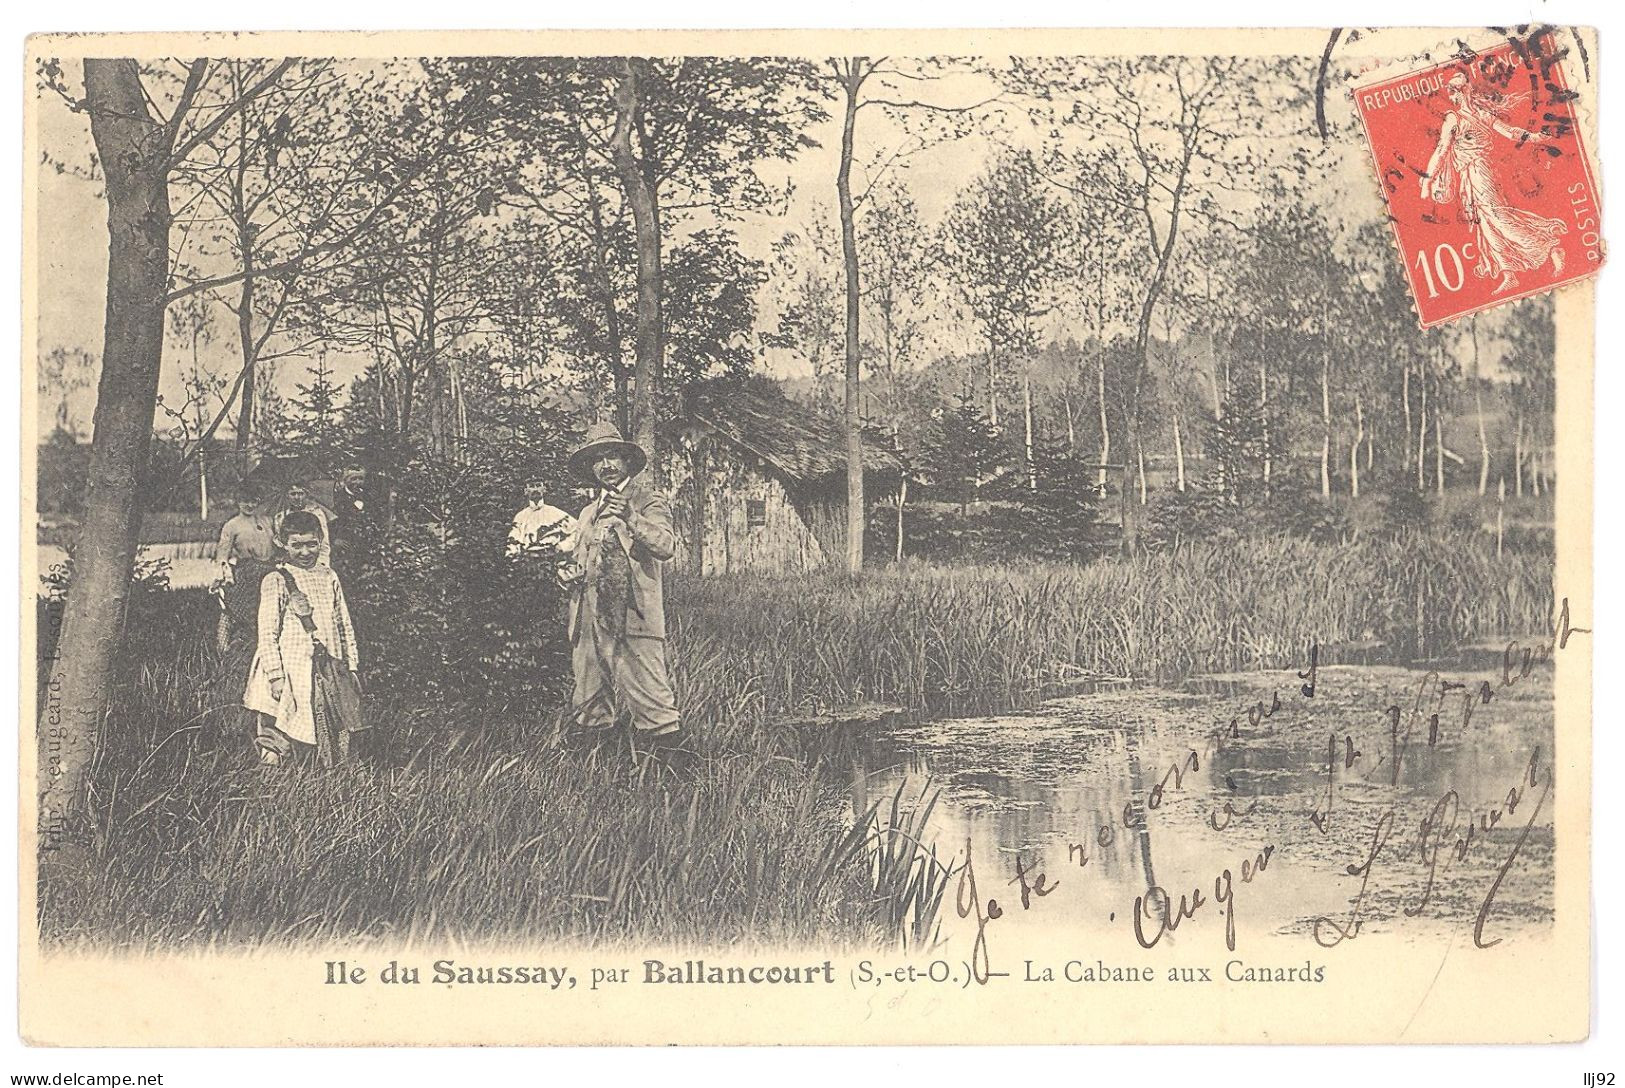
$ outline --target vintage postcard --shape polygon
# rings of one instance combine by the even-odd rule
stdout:
[[[32,1045],[1572,1042],[1590,1032],[1592,278],[1602,259],[1594,32],[1531,25],[1484,29],[108,35],[31,38],[26,93],[23,504],[21,1035]]]

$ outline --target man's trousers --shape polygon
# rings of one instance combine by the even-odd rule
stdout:
[[[634,730],[645,735],[663,735],[679,730],[679,714],[667,673],[664,639],[645,636],[628,636],[618,639],[584,616],[571,654],[575,686],[572,711],[575,726],[588,729],[613,727],[619,719],[629,719]]]

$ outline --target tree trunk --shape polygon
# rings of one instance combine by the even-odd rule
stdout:
[[[1123,486],[1120,501],[1124,548],[1131,552],[1138,550],[1141,519],[1140,507],[1145,503],[1143,459],[1143,442],[1141,428],[1143,381],[1149,366],[1151,324],[1157,299],[1167,272],[1173,239],[1170,234],[1168,244],[1160,255],[1159,263],[1142,301],[1137,327],[1135,365],[1131,380],[1130,397],[1126,412],[1128,457],[1123,468]],[[1129,484],[1129,473],[1137,467],[1139,474],[1140,502],[1134,502]]]
[[[1181,203],[1194,146],[1187,137],[1167,213],[1167,226],[1156,252],[1157,262],[1142,299],[1136,330],[1135,372],[1132,377],[1128,414],[1128,451],[1139,462],[1143,463],[1143,447],[1141,426],[1143,383],[1149,364],[1151,322],[1176,251]],[[1140,510],[1127,496],[1126,486],[1122,502],[1125,549],[1138,550]],[[1148,224],[1153,222],[1148,195],[1145,206]],[[1154,224],[1150,227],[1152,240],[1157,241]],[[1128,468],[1125,464],[1125,485]]]
[[[614,421],[619,431],[624,435],[631,431],[631,390],[630,375],[625,369],[617,368],[613,372]]]
[[[1323,435],[1321,463],[1321,495],[1324,501],[1330,502],[1331,497],[1331,463],[1333,428],[1331,412],[1330,375],[1328,337],[1323,327],[1321,370],[1321,390]]]
[[[1032,409],[1032,397],[1029,370],[1024,366],[1023,379],[1024,454],[1028,487],[1030,492],[1036,492],[1037,488]]]
[[[897,534],[895,558],[900,565],[904,556],[904,511],[907,497],[908,485],[907,474],[900,476],[898,486],[896,529]]]
[[[1218,358],[1216,334],[1210,333],[1209,338],[1210,390],[1212,398],[1214,419],[1217,420],[1223,418],[1223,400],[1225,393],[1221,383],[1227,384],[1227,379],[1221,379],[1221,365]]]
[[[461,366],[459,361],[453,357],[450,363],[450,373],[454,396],[455,415],[454,419],[457,444],[456,454],[459,461],[466,463],[468,448],[469,431],[467,403],[465,386],[461,374]]]
[[[446,410],[447,390],[439,357],[441,349],[438,339],[439,265],[442,235],[440,221],[431,228],[425,280],[422,351],[427,385],[427,418],[431,452],[444,457],[448,448],[446,440]]]
[[[632,412],[630,398],[630,373],[624,362],[624,340],[615,289],[606,257],[610,244],[603,218],[599,188],[589,183],[586,188],[592,232],[591,260],[594,277],[604,311],[606,336],[605,353],[614,388],[616,426],[624,436],[632,432]],[[578,125],[576,130],[578,159],[584,176],[591,177],[586,135]]]
[[[1496,553],[1498,558],[1503,557],[1504,541],[1504,522],[1506,491],[1506,481],[1504,475],[1500,479],[1498,485],[1498,497],[1496,517]]]
[[[1404,453],[1404,462],[1406,466],[1410,465],[1413,454],[1412,436],[1414,425],[1411,403],[1410,385],[1411,367],[1407,361],[1402,372],[1402,398],[1405,440]]]
[[[416,406],[416,393],[417,385],[415,356],[402,360],[400,379],[397,385],[398,406],[397,413],[399,427],[397,436],[399,450],[403,454],[410,444],[410,437]]]
[[[1123,547],[1130,552],[1138,551],[1141,520],[1140,506],[1144,505],[1143,444],[1141,429],[1141,400],[1144,375],[1148,367],[1150,323],[1156,288],[1160,288],[1163,270],[1159,270],[1142,306],[1137,342],[1137,355],[1131,383],[1130,400],[1125,413],[1127,429],[1127,456],[1123,465],[1120,507],[1123,531]],[[1139,502],[1135,501],[1128,474],[1137,468],[1139,472]]]
[[[663,375],[664,334],[662,304],[661,237],[656,189],[633,146],[634,130],[638,127],[643,107],[642,75],[648,62],[637,57],[622,60],[622,75],[614,88],[615,122],[612,138],[614,160],[622,188],[633,214],[637,254],[636,356],[633,413],[634,440],[648,452],[651,469],[659,476],[659,461],[655,447],[658,394]]]
[[[196,445],[198,472],[200,518],[206,522],[209,518],[208,468],[209,462],[206,446],[211,431],[206,420],[205,403],[200,390],[195,423],[197,436]],[[192,369],[195,376],[202,375],[199,353],[200,325],[194,324],[192,330]]]
[[[1481,498],[1486,496],[1490,467],[1490,456],[1485,424],[1480,367],[1480,353],[1478,335],[1478,320],[1475,314],[1469,321],[1469,330],[1472,353],[1471,379],[1473,384],[1477,417],[1477,423],[1480,445],[1480,469],[1478,493]]]
[[[1135,489],[1131,484],[1130,474],[1133,470],[1132,464],[1138,463],[1141,439],[1137,403],[1130,405],[1126,415],[1127,432],[1126,436],[1127,456],[1123,462],[1120,499],[1120,515],[1122,523],[1124,549],[1130,552],[1138,551],[1141,517],[1139,506],[1133,496]]]
[[[1444,451],[1442,431],[1442,421],[1443,411],[1436,406],[1433,416],[1435,455],[1435,473],[1436,491],[1441,497],[1444,493],[1445,487],[1444,460]]]
[[[1350,448],[1350,496],[1355,499],[1359,498],[1360,480],[1360,445],[1366,439],[1363,414],[1363,398],[1356,392],[1355,398],[1356,420],[1356,432]]]
[[[1490,452],[1487,436],[1482,398],[1482,390],[1475,380],[1475,398],[1477,410],[1477,420],[1480,445],[1480,467],[1478,493],[1481,498],[1487,495],[1487,486],[1490,473]]]
[[[239,284],[238,327],[244,376],[236,430],[235,442],[240,474],[247,474],[252,454],[256,405],[256,380],[255,353],[252,332],[252,312],[255,290],[255,277],[248,273]]]
[[[246,178],[250,160],[249,135],[246,121],[240,116],[236,122],[237,161],[232,174],[231,198],[243,275],[239,288],[237,312],[243,379],[235,441],[239,475],[246,476],[254,449],[257,374],[255,364],[257,348],[253,334],[253,318],[256,295],[255,256],[255,240],[247,204]],[[233,89],[241,94],[240,69],[233,67]]]
[[[860,309],[861,285],[855,226],[855,209],[851,186],[851,173],[854,151],[855,124],[867,58],[851,57],[843,80],[846,97],[837,187],[842,235],[842,250],[845,275],[845,378],[844,429],[847,477],[846,525],[848,570],[855,574],[863,569],[865,513],[863,453],[860,407],[861,379]]]
[[[1222,423],[1225,417],[1224,406],[1232,394],[1231,384],[1230,353],[1227,349],[1221,364],[1216,358],[1215,363],[1216,369],[1222,366],[1222,393],[1216,390],[1215,423]],[[1230,479],[1225,456],[1216,457],[1219,488],[1220,495],[1231,495],[1234,482]]]
[[[599,251],[594,257],[605,310],[606,336],[605,353],[613,383],[616,425],[623,435],[632,432],[631,381],[632,374],[624,361],[624,342],[619,313],[607,267]],[[596,205],[593,214],[597,218]]]
[[[1177,490],[1182,493],[1186,491],[1186,478],[1185,457],[1182,436],[1180,415],[1176,412],[1173,417],[1173,440],[1176,460]]]
[[[161,125],[151,116],[135,60],[86,59],[83,66],[93,139],[105,178],[109,234],[108,276],[103,350],[82,526],[74,556],[74,571],[39,731],[41,797],[39,811],[42,853],[50,853],[78,841],[87,780],[99,749],[139,535],[138,484],[149,458],[162,354],[169,259],[168,145]]]
[[[998,403],[996,385],[995,351],[991,338],[987,357],[987,364],[989,399],[989,422],[994,427],[998,427]]]
[[[1272,436],[1270,431],[1267,362],[1261,358],[1259,364],[1259,404],[1261,425],[1263,489],[1264,497],[1268,499],[1271,493],[1273,462],[1272,453]]]
[[[1428,403],[1427,375],[1425,369],[1420,376],[1420,403],[1418,417],[1417,440],[1415,466],[1417,491],[1421,492],[1425,490],[1425,467],[1427,443]]]
[[[1522,412],[1519,410],[1515,414],[1514,455],[1515,496],[1522,499],[1524,490],[1524,451],[1523,446],[1524,424]]]
[[[1098,351],[1097,370],[1097,382],[1100,434],[1100,465],[1098,471],[1097,484],[1102,494],[1105,493],[1108,477],[1108,466],[1111,454],[1111,435],[1108,417],[1108,410],[1106,388],[1106,362],[1104,345]]]
[[[1111,437],[1108,414],[1106,370],[1106,335],[1104,327],[1104,280],[1105,266],[1104,225],[1101,232],[1102,239],[1097,260],[1096,309],[1095,333],[1097,340],[1097,389],[1100,431],[1100,466],[1098,470],[1097,485],[1103,496],[1107,486],[1111,447]]]

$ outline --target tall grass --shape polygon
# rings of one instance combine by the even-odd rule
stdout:
[[[419,693],[370,693],[369,711],[385,744],[377,767],[258,767],[232,687],[210,647],[215,606],[200,593],[147,597],[135,611],[90,799],[91,855],[85,866],[42,866],[39,909],[42,937],[51,945],[160,949],[367,940],[441,945],[476,940],[807,941],[827,945],[897,939],[906,927],[926,924],[919,877],[903,862],[910,809],[884,823],[872,812],[853,819],[842,783],[817,771],[826,753],[795,732],[768,722],[753,686],[720,662],[691,657],[677,672],[686,716],[703,754],[693,779],[677,779],[623,746],[583,752],[559,745],[555,716],[542,707],[500,718],[485,715],[509,702],[496,692],[489,707],[439,704]]]
[[[1010,699],[1073,677],[1164,678],[1204,671],[1275,668],[1303,662],[1315,642],[1328,662],[1354,651],[1404,661],[1442,654],[1469,642],[1538,634],[1550,629],[1553,563],[1550,552],[1510,552],[1501,558],[1470,536],[1417,535],[1386,541],[1320,544],[1290,539],[1245,538],[1221,543],[1189,544],[1158,554],[1102,560],[1089,565],[939,566],[915,563],[854,577],[841,574],[794,580],[771,577],[688,580],[673,586],[670,605],[676,658],[727,661],[736,686],[748,688],[775,711],[819,701],[893,700],[919,706],[947,693]]]
[[[927,781],[913,801],[904,801],[909,788],[906,780],[898,786],[892,798],[887,819],[880,819],[881,802],[877,802],[855,829],[863,832],[870,864],[869,881],[873,901],[884,913],[884,930],[900,937],[905,947],[925,948],[936,941],[942,904],[950,880],[958,870],[940,859],[935,845],[926,841],[932,812],[941,796]]]
[[[1418,537],[1393,544],[1320,545],[1252,539],[1077,566],[943,567],[912,565],[857,577],[673,579],[668,606],[673,680],[703,758],[695,781],[676,783],[615,751],[586,755],[555,747],[553,722],[534,696],[491,691],[476,705],[425,689],[370,693],[370,712],[388,741],[380,768],[263,770],[254,764],[231,686],[210,649],[215,607],[203,594],[145,594],[134,608],[90,808],[94,832],[91,865],[42,869],[40,921],[48,943],[163,948],[367,939],[419,942],[531,939],[675,941],[931,941],[951,874],[926,837],[933,796],[913,785],[854,819],[839,776],[820,769],[844,766],[839,732],[799,733],[784,711],[813,702],[887,700],[922,705],[946,692],[1015,700],[1048,682],[1083,675],[1140,677],[1299,663],[1316,640],[1328,662],[1351,643],[1376,644],[1395,658],[1441,653],[1462,642],[1545,632],[1552,605],[1550,554],[1510,552],[1503,560],[1463,539]]]
[[[51,941],[174,949],[196,943],[269,944],[378,938],[394,943],[553,938],[595,940],[849,940],[880,935],[886,914],[870,893],[860,841],[836,850],[846,812],[837,793],[811,785],[800,765],[738,754],[706,761],[699,780],[679,790],[659,781],[648,764],[551,752],[512,752],[470,731],[418,750],[405,766],[387,770],[292,768],[269,775],[231,750],[196,753],[181,763],[156,761],[113,776],[101,803],[95,863],[43,885],[42,922]]]

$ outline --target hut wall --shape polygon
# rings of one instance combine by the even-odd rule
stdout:
[[[677,545],[674,566],[707,574],[748,571],[780,573],[806,572],[823,565],[825,552],[780,481],[749,458],[703,435],[684,435],[667,466]],[[751,503],[759,503],[760,525],[751,525]],[[703,521],[703,531],[696,536],[695,527]]]

